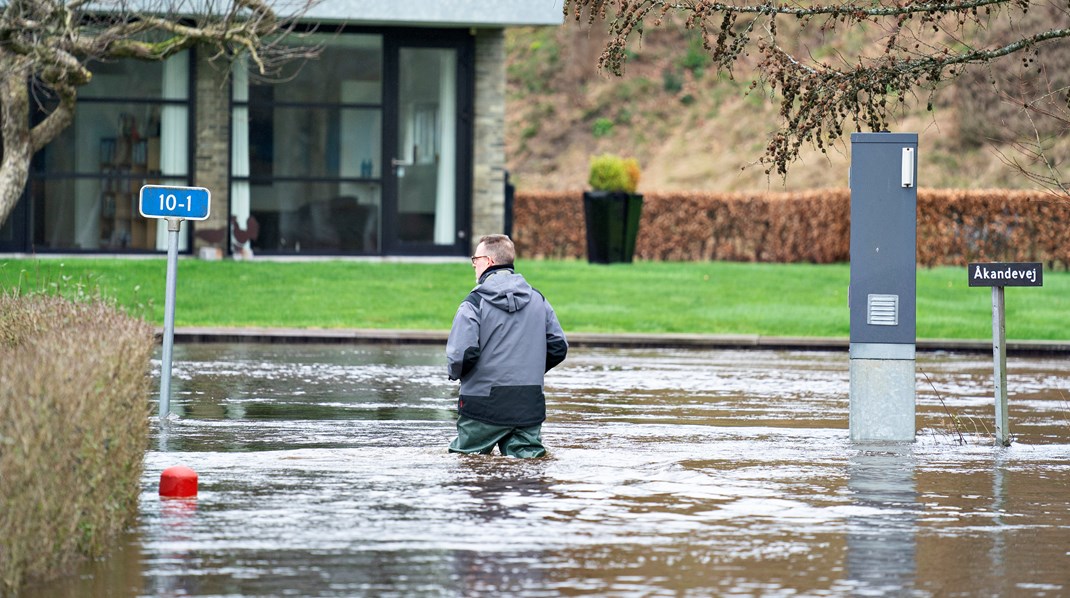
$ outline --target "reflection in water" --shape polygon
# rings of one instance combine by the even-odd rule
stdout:
[[[855,504],[861,507],[860,512],[848,518],[847,533],[847,566],[849,579],[859,584],[859,592],[867,594],[908,594],[915,588],[916,568],[917,498],[913,449],[912,444],[856,444],[858,452],[850,456],[848,467],[848,487],[853,493]]]
[[[981,424],[966,429],[966,445],[948,433],[947,413],[924,379],[918,380],[918,441],[911,446],[857,445],[847,439],[848,358],[841,353],[626,350],[578,350],[548,375],[547,458],[534,460],[447,454],[454,427],[456,384],[445,379],[441,347],[214,345],[179,345],[175,350],[173,421],[158,429],[146,459],[138,524],[110,560],[87,564],[77,576],[28,589],[25,596],[428,596],[569,595],[818,596],[1069,595],[1065,547],[1070,544],[1070,430],[1064,415],[1070,361],[1019,360],[1010,371],[1011,421],[1018,441],[1008,449],[995,449]],[[919,356],[919,364],[960,422],[982,422],[991,417],[989,361],[939,353]],[[184,463],[199,473],[200,491],[194,502],[171,502],[156,495],[162,469]]]
[[[517,460],[483,455],[457,455],[457,477],[464,481],[462,487],[466,495],[466,503],[461,507],[468,515],[468,526],[497,528],[505,524],[516,531],[490,539],[487,546],[455,549],[448,552],[448,556],[453,568],[451,578],[456,579],[459,595],[467,595],[505,592],[519,583],[531,588],[543,588],[546,583],[541,568],[535,565],[539,560],[539,552],[525,548],[537,539],[528,536],[538,533],[538,526],[524,527],[515,524],[526,519],[539,521],[538,505],[543,501],[552,500],[551,482],[544,474],[549,465],[548,459]],[[483,552],[489,550],[509,557],[505,559],[487,559]]]
[[[992,506],[994,530],[992,536],[992,547],[990,553],[990,563],[992,574],[999,579],[1005,579],[1005,568],[1006,534],[1004,533],[1009,522],[1005,517],[1005,476],[1004,471],[1006,467],[1004,451],[998,451],[993,472]]]
[[[187,569],[194,565],[193,555],[182,547],[194,539],[197,510],[197,498],[167,498],[159,497],[159,515],[158,528],[161,544],[172,548],[173,552],[160,554],[160,558],[166,559],[182,568]],[[172,575],[148,575],[145,579],[145,590],[148,595],[157,596],[175,596],[196,594],[198,590],[196,577]]]

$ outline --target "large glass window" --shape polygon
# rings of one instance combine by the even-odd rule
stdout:
[[[322,45],[322,51],[316,59],[289,64],[290,72],[275,83],[250,81],[246,68],[236,68],[233,79],[232,164],[231,210],[239,228],[250,231],[249,219],[255,220],[259,234],[248,242],[252,250],[273,253],[378,253],[381,246],[383,75],[383,43],[381,35],[348,34],[297,38],[293,43]]]
[[[141,217],[137,205],[140,187],[146,183],[188,185],[189,52],[185,52],[163,63],[128,60],[92,65],[93,81],[81,90],[73,123],[37,155],[29,187],[33,216],[32,244],[39,249],[66,250],[166,250],[166,223]]]

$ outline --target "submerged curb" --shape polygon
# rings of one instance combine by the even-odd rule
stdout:
[[[449,331],[421,330],[256,328],[198,327],[175,328],[174,339],[176,343],[261,343],[294,344],[314,343],[343,344],[369,343],[376,344],[445,344]],[[849,346],[848,338],[802,337],[781,337],[753,335],[649,334],[567,333],[570,346],[614,348],[719,349],[848,351]],[[992,353],[991,340],[935,339],[919,339],[915,348],[920,352]],[[1024,355],[1070,354],[1070,341],[1044,341],[1022,340],[1007,342],[1007,354]],[[156,332],[162,338],[162,329]]]

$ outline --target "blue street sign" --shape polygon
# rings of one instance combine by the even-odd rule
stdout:
[[[208,189],[201,187],[187,187],[146,185],[141,188],[140,194],[139,209],[142,216],[148,218],[168,218],[192,220],[205,220],[209,217],[210,209],[210,193]]]

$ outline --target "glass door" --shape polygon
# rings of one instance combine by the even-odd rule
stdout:
[[[388,150],[390,171],[385,182],[390,196],[384,207],[388,210],[386,221],[392,224],[385,232],[389,253],[453,255],[464,252],[465,215],[468,207],[460,195],[468,184],[460,175],[468,161],[463,155],[469,145],[460,138],[466,134],[460,124],[460,103],[467,95],[462,88],[468,77],[459,76],[462,48],[460,43],[446,45],[398,45],[394,54],[397,86],[392,116],[387,118],[390,129],[384,143]]]

